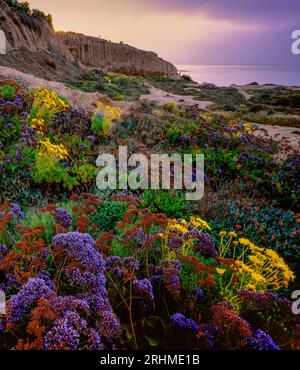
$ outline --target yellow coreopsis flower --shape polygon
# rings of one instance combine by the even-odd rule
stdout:
[[[265,254],[266,252],[266,255],[275,261],[281,262],[283,261],[275,251],[271,249],[266,249]]]
[[[261,274],[254,272],[252,272],[251,277],[252,277],[254,281],[259,282],[263,282],[265,280],[263,276]]]
[[[245,238],[239,238],[239,243],[243,246],[250,246],[254,244],[249,240]]]
[[[250,283],[246,285],[245,288],[246,289],[252,291],[256,291],[256,286],[254,284]]]
[[[226,271],[225,269],[217,268],[216,267],[216,271],[219,276],[223,276]]]
[[[41,140],[40,143],[42,147],[42,151],[46,152],[52,155],[53,155],[59,159],[62,160],[66,159],[68,156],[68,152],[66,148],[61,144],[52,144],[49,139],[44,139],[46,140]]]
[[[196,217],[191,217],[190,220],[190,224],[195,227],[197,228],[211,230],[211,228],[208,223],[199,217],[195,218]]]

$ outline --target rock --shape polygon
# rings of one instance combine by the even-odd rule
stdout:
[[[172,77],[177,76],[177,69],[170,63],[159,57],[153,52],[141,50],[125,44],[110,42],[101,38],[91,37],[80,34],[69,32],[59,32],[58,35],[60,39],[72,54],[74,59],[86,66],[96,68],[102,69],[106,71],[117,72],[126,74],[141,75],[164,75]]]
[[[9,67],[14,67],[26,72],[32,73],[38,76],[50,79],[73,80],[80,77],[86,67],[98,68],[107,71],[138,75],[164,75],[176,78],[177,70],[173,65],[157,56],[154,52],[140,50],[125,44],[118,44],[102,39],[69,32],[65,33],[54,31],[51,24],[44,18],[40,16],[31,16],[21,11],[12,10],[5,0],[0,0],[0,29],[4,31],[7,41],[7,55],[0,55],[0,64]]]

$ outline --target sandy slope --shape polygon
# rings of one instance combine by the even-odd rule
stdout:
[[[121,102],[115,103],[105,95],[100,93],[89,93],[83,92],[66,87],[63,83],[42,79],[29,74],[24,73],[12,68],[0,66],[0,77],[7,79],[12,79],[24,84],[30,89],[33,89],[39,87],[43,87],[50,88],[58,94],[66,97],[72,106],[77,107],[82,107],[90,111],[94,111],[98,102],[101,101],[105,103],[116,106],[124,107],[126,103]]]
[[[259,128],[255,132],[256,135],[260,135],[266,133],[270,136],[273,140],[278,141],[285,139],[289,140],[290,146],[295,150],[300,150],[300,129],[293,127],[288,127],[271,125],[252,123]],[[298,132],[299,134],[295,133]]]
[[[142,95],[139,99],[147,99],[153,101],[155,101],[160,104],[164,104],[169,102],[173,102],[177,104],[196,105],[198,105],[200,109],[204,109],[208,107],[208,106],[213,103],[209,101],[203,101],[195,100],[193,96],[185,95],[178,95],[170,93],[167,93],[167,92],[155,87],[151,86],[149,86],[150,93],[146,95]]]
[[[57,94],[65,96],[73,107],[82,107],[90,111],[94,111],[98,102],[101,101],[108,104],[121,107],[125,112],[130,107],[131,103],[121,102],[114,102],[105,95],[100,93],[88,93],[66,87],[63,83],[42,79],[29,74],[24,73],[12,68],[0,66],[0,77],[7,79],[12,79],[24,84],[30,89],[33,89],[39,87],[45,87],[54,90]],[[164,104],[168,102],[174,102],[177,104],[183,103],[187,105],[193,105],[197,104],[201,109],[206,109],[212,103],[208,101],[201,101],[195,100],[192,96],[178,95],[169,93],[149,85],[150,94],[141,96],[141,99],[147,99],[156,101],[160,104]],[[272,137],[275,140],[280,141],[283,137],[290,141],[291,148],[298,151],[300,148],[299,144],[300,138],[295,132],[300,132],[300,129],[295,128],[252,123],[259,129],[254,133],[257,135],[264,135]]]

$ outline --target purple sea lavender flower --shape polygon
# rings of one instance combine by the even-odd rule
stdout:
[[[24,218],[24,214],[21,209],[21,208],[18,204],[12,203],[11,204],[11,210],[14,218],[16,219],[23,220]]]
[[[17,322],[21,317],[29,312],[31,305],[35,302],[40,298],[47,296],[51,291],[50,287],[46,284],[44,280],[40,278],[30,278],[27,282],[16,295],[12,296],[9,301],[10,303],[11,316],[8,320],[11,322]]]
[[[280,350],[280,348],[278,347],[270,336],[260,329],[258,329],[253,336],[247,339],[247,341],[249,345],[257,350]]]
[[[69,232],[71,233],[59,234],[54,237],[52,243],[54,248],[61,247],[63,251],[70,259],[80,263],[81,267],[74,266],[67,268],[65,273],[69,281],[73,284],[80,284],[84,286],[83,293],[78,293],[76,297],[87,304],[92,313],[100,315],[106,312],[110,313],[111,324],[117,332],[119,329],[119,322],[115,317],[108,299],[105,285],[106,281],[104,274],[105,268],[105,262],[102,255],[96,247],[94,241],[90,235],[77,232]]]
[[[212,237],[207,234],[201,232],[197,229],[195,227],[190,233],[196,242],[195,241],[194,250],[195,252],[199,252],[200,254],[205,256],[208,257],[214,257],[217,253],[217,252],[214,241],[213,241]]]
[[[21,161],[23,157],[23,153],[20,147],[16,146],[17,153],[15,158],[16,158],[17,161]]]
[[[63,318],[58,318],[54,323],[53,327],[49,330],[45,336],[45,349],[50,350],[60,350],[64,349],[71,350],[76,350],[80,343],[80,334],[88,332],[87,322],[79,316],[76,312],[72,311],[67,311]]]
[[[183,314],[179,313],[175,313],[177,314],[172,315],[171,320],[173,325],[178,327],[186,329],[190,329],[194,332],[197,332],[199,329],[199,325],[193,320],[189,318],[186,318]]]
[[[104,310],[106,311],[100,311],[98,312],[100,320],[98,325],[96,329],[101,338],[104,338],[109,341],[120,333],[120,322],[118,318],[109,310]]]
[[[86,346],[84,346],[83,350],[104,350],[105,348],[101,340],[101,338],[99,334],[94,329],[90,328],[88,334],[88,341]]]
[[[205,295],[202,289],[200,288],[196,288],[194,294],[195,297],[198,302],[202,302],[204,300],[205,296]]]
[[[137,289],[138,294],[139,294],[143,297],[151,301],[153,301],[154,300],[153,287],[150,280],[146,278],[140,280],[136,279],[133,280],[133,286],[136,291]]]
[[[57,208],[56,210],[55,208],[55,218],[56,222],[62,226],[67,229],[72,225],[72,218],[71,216],[66,209],[61,208]]]
[[[100,273],[104,273],[105,262],[102,256],[95,246],[95,242],[89,234],[87,234],[76,232],[72,232],[68,233],[62,234],[57,234],[53,239],[52,245],[55,249],[60,245],[67,256],[72,257],[76,260],[80,261],[83,267],[89,269],[93,272]]]
[[[0,258],[3,258],[8,252],[8,248],[4,245],[0,245]]]

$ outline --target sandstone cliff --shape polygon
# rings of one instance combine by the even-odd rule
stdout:
[[[5,0],[0,0],[0,30],[4,31],[7,41],[7,55],[0,55],[0,64],[5,66],[12,67],[49,79],[58,78],[64,80],[73,80],[80,77],[86,67],[97,68],[112,72],[120,72],[128,74],[155,75],[164,75],[173,76],[177,74],[176,68],[170,63],[158,57],[155,53],[141,50],[127,45],[114,43],[101,39],[80,34],[55,32],[50,24],[45,18],[37,16],[31,16],[21,11],[12,10]]]
[[[108,71],[118,72],[127,74],[146,75],[160,75],[175,76],[177,72],[176,68],[170,63],[158,57],[158,55],[153,52],[141,50],[125,44],[115,43],[102,39],[94,37],[89,37],[82,34],[67,32],[59,32],[58,34],[59,38],[72,54],[74,59],[86,66],[99,68]]]

